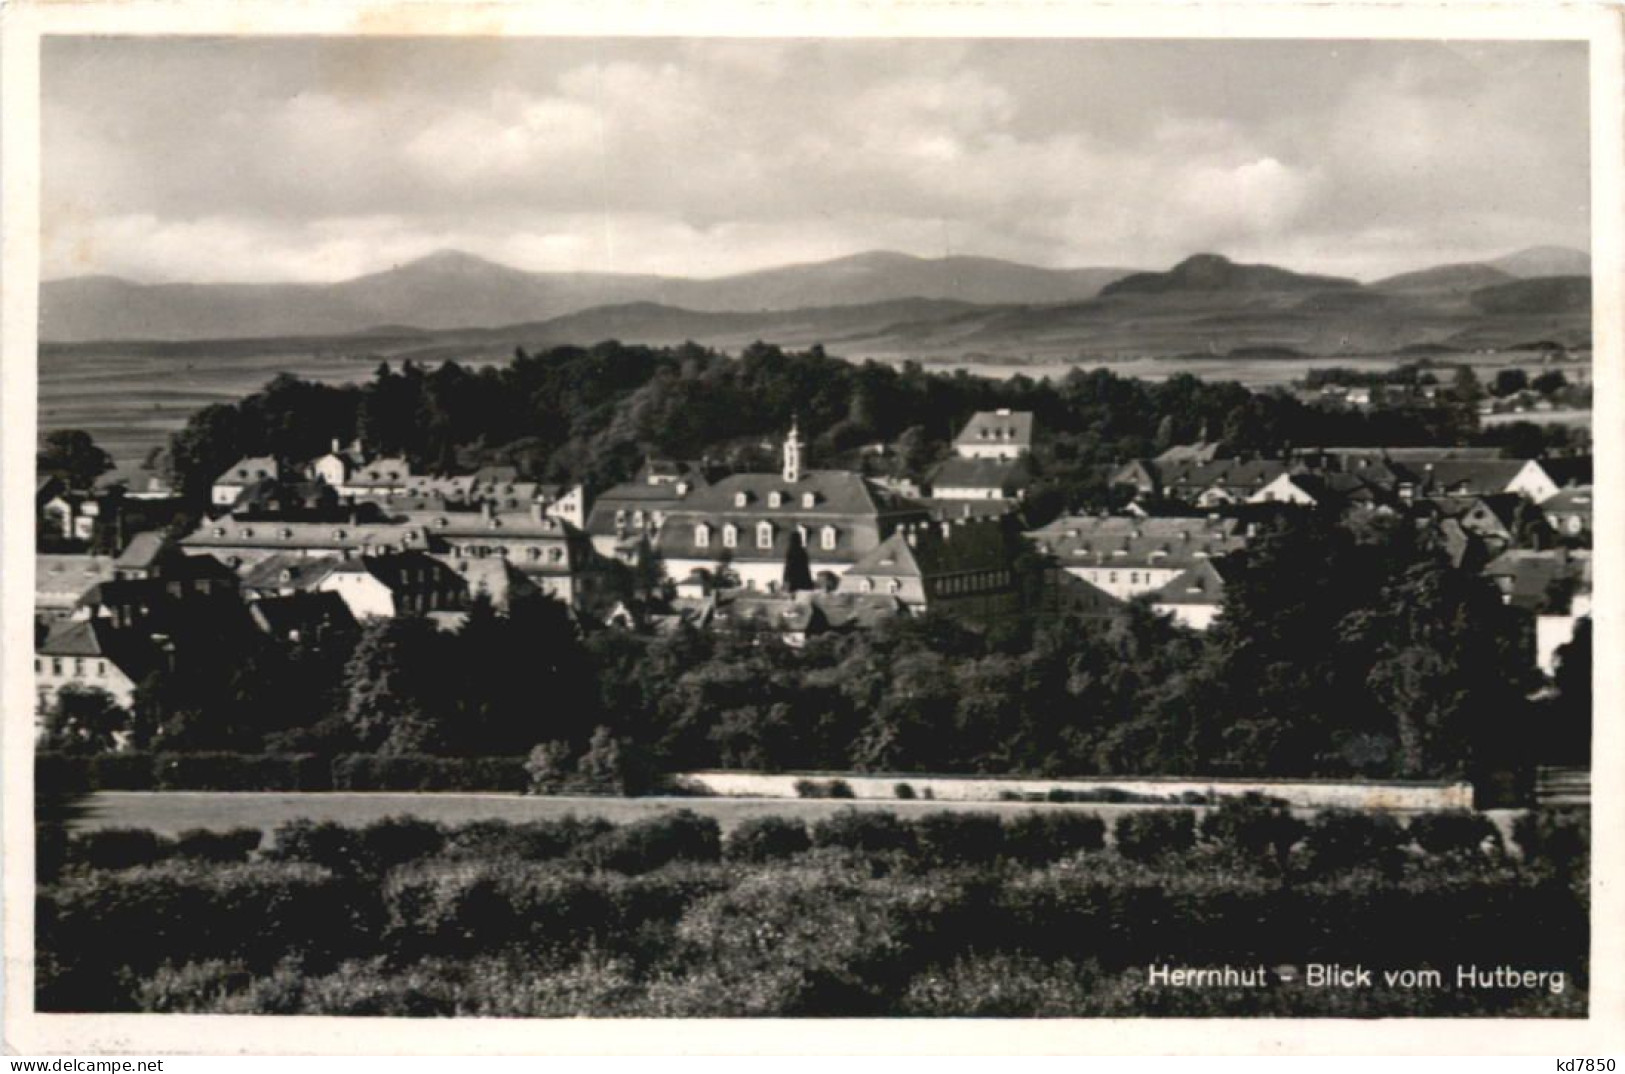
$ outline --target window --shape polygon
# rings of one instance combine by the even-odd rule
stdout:
[[[549,558],[550,562],[557,563],[562,562],[564,556],[563,549],[558,547],[554,547],[549,550]]]
[[[703,523],[695,526],[694,537],[694,542],[697,547],[704,548],[708,548],[710,544],[710,527]]]
[[[770,492],[769,501],[770,508],[780,508],[783,504],[783,494],[777,491]]]
[[[888,584],[888,593],[895,594],[900,591],[901,587],[900,581],[894,577]]]
[[[817,504],[817,495],[813,492],[809,491],[802,494],[801,504],[804,509],[811,509]]]
[[[542,549],[533,547],[528,550],[528,558],[532,561],[540,561]]]
[[[633,525],[641,529],[645,523],[645,518],[643,510],[639,509],[634,512],[633,517]]]
[[[747,505],[749,498],[749,493],[742,491],[738,491],[734,497],[734,505],[737,507],[743,507]]]
[[[875,588],[874,579],[865,577],[861,584],[862,591],[866,593],[872,593]]]
[[[34,670],[36,674],[42,673],[43,669],[43,662],[41,658],[36,657],[34,660]]]
[[[52,675],[62,675],[62,662],[60,658],[52,658]]]
[[[832,526],[824,526],[820,532],[820,547],[824,550],[832,550],[836,547],[837,537],[836,529]]]
[[[737,538],[738,534],[737,527],[731,524],[727,524],[723,529],[722,534],[724,547],[733,548],[737,546]]]
[[[774,541],[774,529],[772,524],[764,521],[758,524],[756,531],[756,544],[759,549],[772,549]]]
[[[106,661],[99,659],[95,663],[95,670],[98,677],[105,677],[106,673]]]
[[[620,509],[615,512],[615,524],[620,527],[626,523],[627,515],[626,511],[624,509]]]

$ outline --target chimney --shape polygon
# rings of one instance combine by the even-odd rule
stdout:
[[[494,521],[495,517],[495,510],[494,503],[490,500],[486,499],[481,501],[480,511],[482,519],[488,523]]]
[[[336,455],[340,453],[342,449],[341,440],[334,436],[331,440],[330,445],[331,453]]]
[[[946,520],[941,523],[941,533],[944,540],[950,539],[952,534],[952,523]]]
[[[539,501],[532,503],[531,512],[533,520],[538,523],[543,523],[546,519],[546,503]]]

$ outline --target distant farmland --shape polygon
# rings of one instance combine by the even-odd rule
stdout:
[[[133,469],[196,411],[210,404],[235,402],[283,372],[327,383],[365,382],[381,361],[415,360],[432,366],[451,359],[475,365],[504,363],[523,340],[485,338],[464,345],[412,335],[293,340],[44,344],[39,353],[39,424],[41,432],[65,428],[85,429],[125,468]],[[1288,385],[1312,368],[1345,367],[1370,371],[1390,368],[1415,358],[1388,356],[1246,358],[1215,356],[1019,361],[913,355],[932,371],[962,370],[995,379],[1017,375],[1061,377],[1074,368],[1108,368],[1121,375],[1157,381],[1183,372],[1217,380],[1236,380],[1253,389]],[[1526,353],[1439,356],[1440,365],[1467,363],[1483,369],[1515,364],[1532,368],[1539,359]],[[1589,414],[1544,413],[1506,416],[1491,420],[1589,422]],[[870,354],[858,346],[847,357],[901,360],[893,354]]]

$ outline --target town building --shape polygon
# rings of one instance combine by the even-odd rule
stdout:
[[[857,561],[840,579],[837,593],[881,594],[895,597],[913,614],[936,609],[977,618],[994,618],[1019,612],[1022,607],[1022,590],[1014,569],[1018,538],[999,520],[952,523],[915,523],[896,531]]]
[[[1562,488],[1556,493],[1542,502],[1540,506],[1551,528],[1557,533],[1571,539],[1589,539],[1592,531],[1593,497],[1593,487],[1589,484]]]
[[[956,457],[946,460],[933,469],[928,479],[932,498],[939,500],[983,500],[1014,501],[1022,499],[1032,482],[1031,471],[1023,459],[968,458]]]
[[[42,717],[54,706],[58,692],[68,686],[105,690],[119,706],[127,708],[131,705],[136,687],[145,677],[162,666],[163,652],[149,638],[137,631],[121,630],[106,618],[78,621],[61,621],[53,624],[46,638],[35,649],[34,664],[37,717]]]
[[[240,459],[217,476],[211,488],[211,503],[216,507],[224,508],[233,505],[244,492],[258,482],[277,479],[282,475],[278,460],[269,456],[252,456]]]
[[[1151,593],[1150,600],[1154,611],[1169,616],[1180,625],[1196,630],[1207,630],[1221,613],[1225,597],[1225,574],[1230,561],[1224,557],[1201,560]]]
[[[954,449],[957,456],[963,459],[991,459],[1014,460],[1031,451],[1033,435],[1033,415],[1029,412],[1012,411],[1006,407],[995,410],[978,412],[971,417],[954,442]]]
[[[114,557],[86,554],[37,554],[35,558],[34,607],[36,616],[44,618],[64,618],[70,615],[83,594],[94,586],[117,578],[117,566]]]
[[[654,544],[673,580],[732,574],[744,588],[772,591],[781,588],[787,557],[793,542],[799,542],[808,557],[810,573],[826,588],[900,527],[929,518],[921,504],[896,496],[853,472],[806,470],[799,435],[793,426],[783,446],[783,467],[779,474],[755,473],[734,474],[707,486],[690,490],[686,496],[665,506]]]
[[[423,526],[410,523],[368,523],[262,520],[247,521],[224,517],[205,521],[178,542],[187,555],[211,554],[234,569],[243,570],[274,555],[291,554],[310,557],[375,555],[426,549],[429,537]]]
[[[1122,601],[1156,591],[1203,560],[1211,560],[1243,550],[1248,538],[1242,524],[1234,518],[1220,518],[1080,516],[1064,516],[1026,535],[1040,553],[1051,556],[1059,567]]]
[[[616,485],[603,492],[591,504],[585,528],[597,553],[604,557],[631,563],[643,541],[656,542],[669,513],[686,502],[690,495],[708,484],[699,465],[680,461],[649,459],[633,480]]]

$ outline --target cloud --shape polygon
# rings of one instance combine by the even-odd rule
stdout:
[[[1054,264],[1163,265],[1201,248],[1366,275],[1545,241],[1583,245],[1587,229],[1585,49],[1564,43],[1481,45],[1004,41],[196,40],[48,43],[44,59],[46,258],[48,274],[97,271],[166,279],[318,279],[357,274],[448,245],[528,267],[716,274],[885,246],[931,255],[949,249]]]

